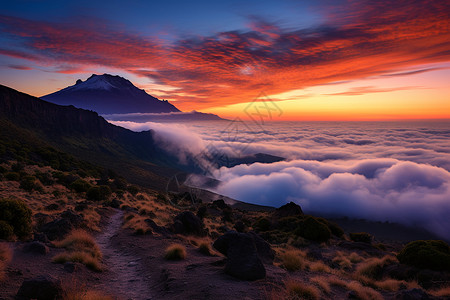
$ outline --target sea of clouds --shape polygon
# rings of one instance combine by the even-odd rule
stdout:
[[[150,123],[112,122],[136,131],[154,129],[157,137],[166,149],[179,157],[181,163],[189,155],[196,156],[207,148],[213,148],[229,155],[240,156],[258,153],[264,153],[284,157],[285,161],[267,164],[259,163],[214,169],[212,173],[221,183],[214,191],[238,200],[263,205],[280,206],[290,201],[298,202],[306,212],[337,216],[345,216],[380,221],[390,221],[423,227],[445,238],[450,239],[450,145],[450,122],[287,122],[269,123],[262,126],[254,126],[250,123],[235,124],[224,122],[208,122],[182,125]]]

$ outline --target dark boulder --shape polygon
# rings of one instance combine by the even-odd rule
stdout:
[[[16,299],[21,300],[35,299],[40,300],[46,300],[63,299],[63,291],[60,281],[48,276],[41,276],[32,279],[24,280],[16,296]]]
[[[214,243],[214,247],[223,254],[227,256],[227,261],[225,267],[225,272],[230,275],[239,279],[246,280],[255,280],[264,278],[266,274],[266,271],[262,262],[258,256],[255,244],[251,236],[246,234],[231,231],[217,239]]]
[[[25,252],[43,255],[45,255],[49,252],[49,248],[43,243],[38,241],[34,241],[28,243],[23,246],[23,251]]]
[[[70,221],[66,219],[57,219],[46,224],[41,227],[41,231],[47,236],[49,240],[55,240],[64,238],[66,235],[72,231],[74,227]]]
[[[120,208],[121,204],[122,206],[122,201],[121,201],[116,198],[115,198],[113,199],[112,199],[110,203],[110,207],[115,208]]]
[[[186,235],[190,235],[205,236],[206,234],[202,221],[195,215],[189,211],[184,211],[176,216],[173,223],[171,228],[173,232]]]
[[[47,236],[43,233],[34,233],[34,236],[33,241],[36,241],[41,242],[45,244],[50,242],[50,241]]]
[[[273,218],[277,219],[281,219],[282,218],[303,215],[303,211],[302,211],[301,207],[293,202],[290,202],[276,209],[272,214]]]
[[[46,235],[50,240],[55,240],[64,238],[67,234],[75,228],[79,228],[84,226],[85,222],[83,216],[77,214],[71,210],[67,210],[60,214],[60,218],[45,224],[39,230]]]
[[[269,244],[260,237],[254,233],[239,233],[235,231],[229,231],[216,240],[213,245],[215,249],[216,249],[227,257],[227,261],[225,267],[225,272],[230,275],[243,280],[254,280],[264,278],[266,273],[263,263],[273,263],[274,251],[271,249]]]

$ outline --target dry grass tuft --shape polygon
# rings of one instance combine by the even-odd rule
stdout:
[[[200,252],[201,253],[205,255],[212,255],[212,253],[210,245],[208,242],[201,242],[198,246],[198,248]]]
[[[330,283],[328,282],[328,278],[324,276],[316,276],[318,277],[314,277],[310,278],[310,282],[311,282],[317,285],[324,293],[329,294],[331,291]]]
[[[337,251],[337,255],[334,257],[332,261],[340,266],[341,269],[347,269],[347,270],[352,268],[352,263],[347,255],[340,251]]]
[[[387,265],[392,264],[398,262],[396,258],[392,256],[388,255],[387,255],[382,258],[371,258],[359,264],[356,270],[356,274],[362,276],[363,276],[374,279],[381,279],[382,273],[383,268]]]
[[[438,290],[428,291],[428,292],[434,296],[439,297],[450,297],[450,286],[446,286],[448,287],[444,287]]]
[[[4,276],[4,272],[7,266],[12,259],[12,251],[10,247],[5,243],[0,243],[0,280],[2,280]]]
[[[305,260],[305,256],[306,256],[305,252],[298,250],[289,250],[281,254],[281,258],[282,264],[288,271],[295,271],[303,269],[306,265]]]
[[[369,287],[362,286],[359,282],[355,281],[351,282],[347,284],[347,289],[355,292],[358,299],[365,300],[382,300],[384,299],[380,293]]]
[[[61,248],[65,248],[67,251],[56,256],[52,259],[56,263],[64,263],[68,261],[77,262],[81,263],[85,265],[90,269],[96,271],[100,271],[102,270],[100,261],[102,257],[100,249],[91,235],[85,231],[81,230],[75,230],[63,240],[55,243],[55,246]]]
[[[316,272],[330,273],[332,272],[331,268],[321,261],[317,261],[313,262],[309,262],[307,266],[308,266],[309,270]]]
[[[168,247],[165,252],[165,259],[172,260],[181,260],[185,259],[187,255],[186,250],[184,246],[180,244],[173,244]]]
[[[327,278],[328,283],[333,286],[337,286],[347,288],[347,282],[335,276],[334,276]]]
[[[350,254],[348,258],[349,259],[351,263],[358,263],[364,260],[364,258],[359,255],[355,252],[354,252],[350,253]]]
[[[316,287],[297,281],[292,280],[288,280],[285,284],[286,289],[287,299],[312,299],[310,300],[320,299],[320,292]]]
[[[397,291],[402,287],[400,286],[405,286],[407,289],[420,288],[419,284],[416,282],[409,282],[402,280],[388,279],[384,279],[386,280],[379,281],[375,281],[373,282],[373,286],[378,289],[389,291]]]

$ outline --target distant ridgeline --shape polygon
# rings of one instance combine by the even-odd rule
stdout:
[[[29,159],[39,154],[33,150],[51,148],[60,155],[67,153],[74,157],[69,163],[81,160],[116,171],[131,182],[160,190],[164,189],[168,178],[180,170],[195,171],[191,165],[180,165],[176,158],[156,145],[152,131],[136,132],[111,124],[94,112],[76,108],[72,106],[60,106],[0,85],[0,138],[2,142],[0,149],[0,154],[3,159]]]

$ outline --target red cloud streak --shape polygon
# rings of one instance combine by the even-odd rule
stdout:
[[[329,24],[320,27],[298,30],[287,30],[273,24],[254,23],[249,31],[222,32],[209,36],[178,40],[170,45],[159,40],[97,26],[93,29],[72,25],[33,21],[0,15],[0,30],[20,41],[19,50],[0,45],[0,54],[46,63],[60,63],[115,67],[143,76],[147,76],[157,83],[178,87],[165,98],[178,100],[181,107],[191,107],[202,108],[250,101],[263,90],[268,95],[330,82],[355,79],[392,72],[397,72],[405,68],[421,64],[448,61],[450,57],[450,5],[445,1],[438,0],[420,1],[350,1],[348,8],[344,11],[337,9],[328,15]]]

